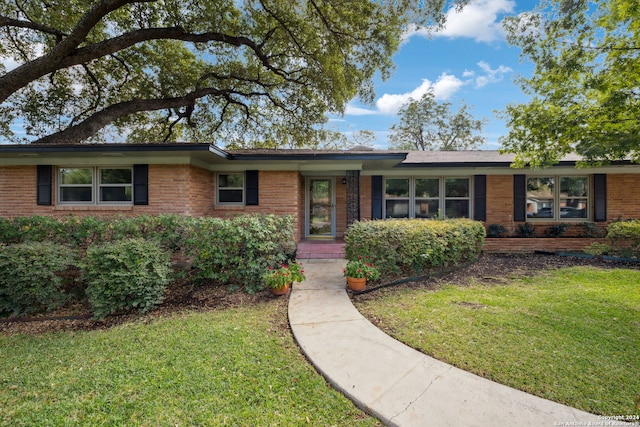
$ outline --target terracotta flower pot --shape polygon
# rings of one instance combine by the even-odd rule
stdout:
[[[287,284],[287,285],[280,287],[275,288],[271,288],[271,291],[272,295],[279,296],[284,295],[288,293],[290,289],[290,284]]]
[[[361,278],[359,278],[347,277],[347,284],[349,289],[355,291],[361,291],[365,289],[367,280],[365,277]]]

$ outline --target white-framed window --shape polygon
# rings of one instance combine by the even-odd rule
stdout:
[[[58,200],[60,204],[133,204],[133,169],[129,167],[60,167],[58,171]]]
[[[537,176],[535,177],[527,177],[526,207],[527,219],[532,220],[569,220],[574,219],[583,221],[589,219],[590,193],[588,176]]]
[[[245,173],[217,173],[217,204],[242,205],[245,203]]]
[[[384,218],[436,218],[440,217],[455,218],[470,218],[471,212],[471,179],[467,177],[406,177],[398,178],[385,178],[384,189],[385,200],[384,204]]]

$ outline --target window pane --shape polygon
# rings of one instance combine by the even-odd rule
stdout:
[[[439,200],[416,200],[415,205],[415,218],[438,218]]]
[[[469,197],[469,179],[465,178],[449,178],[445,180],[445,197]]]
[[[100,176],[101,177],[100,184],[132,184],[132,169],[100,169]]]
[[[588,193],[588,182],[587,177],[560,177],[560,198],[573,197],[587,197]]]
[[[219,190],[219,202],[224,203],[243,203],[243,190]]]
[[[83,184],[92,185],[92,175],[93,177],[92,169],[88,168],[65,168],[59,170],[60,180],[60,184],[64,185],[65,184]]]
[[[60,192],[61,202],[92,202],[92,187],[60,187]]]
[[[415,198],[432,198],[439,197],[439,179],[415,179]]]
[[[535,177],[527,179],[527,216],[531,218],[554,218],[554,187],[555,183],[553,177]]]
[[[469,200],[445,200],[445,214],[447,218],[469,218]]]
[[[560,214],[561,218],[580,218],[587,219],[587,200],[585,199],[581,201],[577,199],[572,199],[568,201],[561,200]],[[569,206],[569,202],[575,206]]]
[[[409,179],[392,179],[385,179],[386,193],[386,197],[409,197]]]
[[[218,175],[218,184],[220,188],[244,188],[244,174],[240,173],[235,174],[222,174]]]
[[[124,186],[122,187],[100,187],[100,201],[105,202],[132,202],[132,186]]]
[[[408,218],[409,212],[409,200],[386,200],[386,218]]]

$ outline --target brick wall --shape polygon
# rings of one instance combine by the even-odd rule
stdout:
[[[619,217],[623,219],[640,218],[640,176],[636,174],[618,174],[607,176],[607,220],[613,220]]]
[[[504,176],[488,175],[486,178],[486,224],[501,224],[510,232],[514,232],[515,226],[513,219],[514,204],[513,197],[513,177],[508,175]]]

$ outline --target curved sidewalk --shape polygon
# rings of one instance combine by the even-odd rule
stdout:
[[[461,370],[425,355],[395,340],[382,332],[364,318],[353,306],[345,290],[345,279],[341,276],[345,260],[302,260],[307,280],[294,286],[289,303],[289,320],[295,338],[304,353],[320,373],[337,389],[346,395],[365,411],[381,419],[388,426],[483,426],[526,426],[605,425],[597,416],[549,401],[499,384]]]

